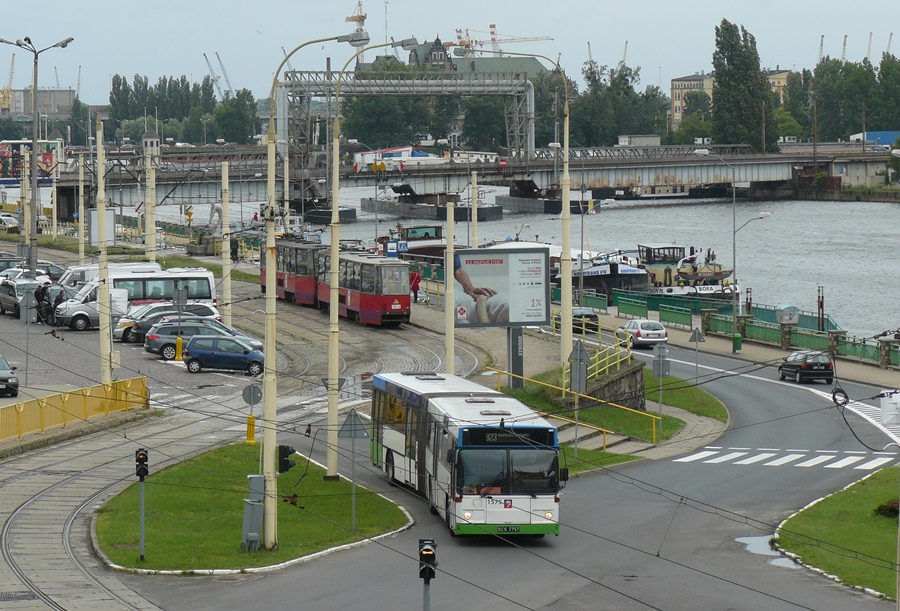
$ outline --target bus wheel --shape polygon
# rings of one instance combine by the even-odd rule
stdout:
[[[395,485],[395,481],[394,477],[395,473],[394,464],[393,454],[390,452],[388,452],[385,461],[385,473],[391,486]]]

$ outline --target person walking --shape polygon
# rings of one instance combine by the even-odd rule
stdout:
[[[418,294],[420,286],[421,277],[417,269],[413,269],[410,275],[410,290],[412,291],[415,303],[418,303]]]

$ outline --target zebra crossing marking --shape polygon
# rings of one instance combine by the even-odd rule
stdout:
[[[699,451],[673,460],[682,463],[702,462],[704,464],[729,464],[745,466],[759,463],[768,467],[791,466],[806,468],[818,466],[831,469],[853,468],[859,470],[870,471],[897,460],[899,455],[883,452],[816,450],[760,448],[756,449],[740,447],[731,448],[708,446]]]

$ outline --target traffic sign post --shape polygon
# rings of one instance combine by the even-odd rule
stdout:
[[[659,343],[655,345],[653,352],[655,357],[653,364],[653,373],[658,379],[659,438],[662,438],[662,386],[663,378],[669,375],[670,365],[667,359],[668,349],[667,345],[663,343]]]
[[[589,356],[584,346],[583,340],[579,339],[576,344],[568,359],[570,366],[570,389],[575,395],[574,403],[575,433],[573,449],[573,455],[576,459],[578,455],[579,419],[579,408],[580,396],[586,392],[587,365],[589,360]]]
[[[699,402],[699,390],[698,386],[699,382],[698,357],[699,351],[699,343],[704,343],[705,339],[700,329],[696,327],[693,331],[689,341],[695,344],[695,380],[694,384],[695,388],[695,402]]]
[[[351,409],[347,417],[341,427],[338,433],[339,438],[351,438],[351,506],[352,522],[351,527],[355,532],[356,526],[355,479],[355,439],[360,438],[367,439],[369,435],[364,425],[355,409]]]
[[[254,409],[254,405],[260,402],[262,398],[262,388],[258,385],[248,385],[243,390],[242,397],[246,404],[250,405],[250,412],[247,418],[247,431],[245,444],[250,445],[255,445],[255,417],[253,413]]]

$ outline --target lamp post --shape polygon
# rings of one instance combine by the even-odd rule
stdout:
[[[572,278],[570,185],[569,162],[569,83],[564,71],[558,62],[545,55],[530,53],[503,51],[502,54],[539,58],[546,60],[555,66],[564,83],[564,120],[563,125],[564,131],[562,152],[563,156],[563,174],[560,186],[561,190],[562,209],[560,218],[562,225],[562,236],[560,270],[561,278],[561,327],[560,331],[561,339],[560,347],[561,353],[560,363],[564,368],[568,363],[568,358],[572,350],[572,299],[573,287]],[[479,52],[501,54],[500,51],[481,49]]]
[[[758,217],[750,219],[738,227],[736,223],[736,167],[726,161],[720,156],[709,151],[709,149],[695,149],[694,154],[702,156],[712,156],[731,169],[732,177],[731,185],[732,189],[732,219],[733,223],[732,242],[733,259],[732,260],[732,274],[733,288],[732,292],[733,308],[732,343],[732,353],[736,353],[738,349],[736,338],[737,336],[737,318],[740,312],[739,289],[736,273],[736,236],[739,231],[750,222],[763,219],[771,216],[771,212],[761,212]]]
[[[36,277],[37,256],[37,221],[40,210],[40,197],[38,189],[38,158],[39,118],[37,112],[38,60],[40,53],[53,48],[64,48],[75,39],[70,37],[42,49],[37,49],[28,36],[23,39],[19,39],[14,42],[0,38],[0,43],[16,46],[31,52],[34,58],[33,65],[32,97],[31,101],[32,121],[32,138],[30,164],[31,192],[29,228],[29,277],[33,279]]]
[[[275,278],[276,255],[275,250],[275,172],[276,150],[275,115],[275,92],[278,85],[278,76],[292,55],[308,45],[332,41],[349,42],[355,46],[368,43],[368,35],[364,32],[355,32],[348,35],[334,36],[311,40],[297,46],[287,53],[275,71],[269,96],[270,108],[267,137],[267,204],[265,212],[266,235],[266,290],[265,314],[266,318],[264,351],[265,362],[263,390],[263,471],[266,493],[264,497],[264,543],[267,549],[277,549],[277,482],[275,473],[276,463],[276,432],[277,418],[276,399],[277,385],[275,366],[276,301]],[[337,444],[337,429],[335,425],[334,437]],[[337,414],[335,409],[334,419],[336,424]]]
[[[337,479],[338,436],[339,346],[339,290],[339,250],[340,228],[339,205],[340,157],[340,87],[344,73],[354,59],[368,50],[390,46],[403,48],[408,50],[417,47],[417,39],[412,38],[399,41],[362,47],[348,59],[337,75],[335,83],[335,112],[332,130],[332,199],[331,204],[332,208],[329,281],[330,285],[328,371],[327,389],[328,401],[328,426],[326,472],[326,479]],[[275,281],[273,272],[272,287]]]

